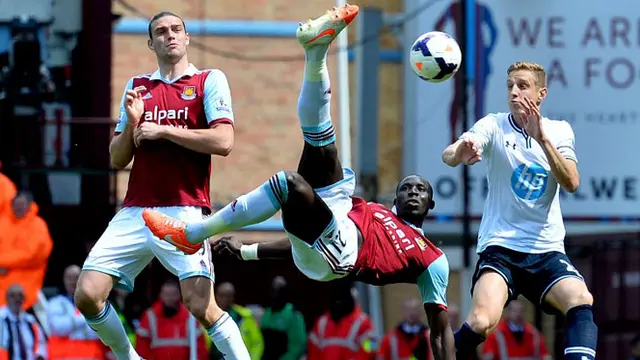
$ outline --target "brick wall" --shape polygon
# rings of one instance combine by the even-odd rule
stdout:
[[[212,180],[212,195],[216,202],[224,202],[260,184],[276,171],[296,168],[302,144],[296,113],[296,106],[304,62],[245,62],[224,58],[191,48],[189,52],[190,61],[200,68],[219,68],[225,72],[230,83],[237,122],[236,146],[228,158],[215,158]],[[225,3],[225,7],[212,5],[218,2],[188,0],[182,2],[131,0],[131,4],[147,15],[168,9],[186,18],[289,20],[298,21],[319,15],[333,5],[333,1],[294,2],[283,0],[238,0]],[[384,64],[380,72],[380,109],[379,170],[382,193],[391,192],[398,177],[401,152],[401,108],[402,100],[401,81],[402,73],[398,64]],[[112,92],[113,96],[112,115],[116,117],[123,86],[131,75],[153,71],[157,66],[152,52],[146,47],[146,37],[139,35],[115,35],[113,39],[113,63]],[[303,54],[295,39],[250,38],[198,36],[193,38],[207,45],[228,51],[270,56]],[[388,0],[358,2],[362,6],[381,6],[387,11],[399,11],[400,2]],[[334,88],[333,115],[337,120],[337,72],[334,56],[329,62]],[[381,40],[385,47],[397,47],[394,37],[387,35]],[[123,197],[127,179],[126,173],[119,180],[119,194]],[[355,79],[351,65],[351,98],[355,100]],[[114,11],[125,16],[131,15],[115,1]],[[356,27],[349,34],[353,38]],[[352,115],[356,109],[352,106]]]
[[[303,61],[279,63],[271,62],[242,62],[205,53],[192,48],[189,52],[190,61],[200,68],[218,68],[224,71],[229,79],[237,122],[235,148],[228,158],[214,158],[212,181],[212,196],[214,201],[225,203],[260,184],[278,170],[296,168],[302,145],[301,136],[296,115],[296,105],[302,77]],[[149,16],[163,10],[170,10],[186,18],[241,19],[301,21],[321,14],[334,3],[329,0],[301,1],[279,0],[235,0],[218,7],[219,2],[188,0],[177,2],[166,0],[129,0],[130,3]],[[382,64],[380,72],[379,104],[379,166],[380,190],[382,194],[391,194],[400,175],[402,144],[402,70],[399,64]],[[123,86],[131,75],[153,71],[156,67],[156,60],[146,45],[146,37],[139,35],[122,35],[114,34],[113,42],[112,115],[116,117]],[[295,39],[280,39],[200,36],[193,38],[204,44],[229,51],[268,56],[303,54]],[[408,296],[418,296],[416,286],[397,285],[383,289],[384,315],[387,327],[393,327],[401,315],[401,302]],[[361,6],[380,7],[389,12],[400,12],[402,2],[395,0],[367,0],[356,2]],[[337,71],[334,57],[329,62],[334,93],[333,109],[334,119],[337,119]],[[278,238],[283,234],[242,233],[244,238],[259,240]],[[380,41],[385,48],[400,48],[393,36],[385,34]],[[125,174],[119,177],[118,185],[120,197],[124,196],[127,178]],[[351,98],[355,99],[356,91],[353,65],[350,65]],[[132,15],[116,3],[113,10],[125,16]],[[457,277],[451,290],[458,292]],[[356,31],[354,26],[348,36],[353,39]],[[355,116],[355,106],[351,106],[352,115]]]

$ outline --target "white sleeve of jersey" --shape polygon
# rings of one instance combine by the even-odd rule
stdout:
[[[483,152],[490,146],[493,141],[494,136],[497,125],[495,116],[493,114],[489,114],[479,120],[467,131],[460,136],[460,139],[471,139],[477,142]]]
[[[565,159],[571,160],[577,163],[578,162],[575,150],[575,136],[571,126],[567,121],[560,122],[561,127],[560,128],[558,141],[556,144],[556,148]]]
[[[122,95],[121,102],[119,110],[119,116],[117,124],[116,124],[114,132],[117,134],[123,132],[125,128],[126,124],[128,120],[127,114],[125,108],[126,92],[133,89],[133,78],[130,78],[126,85]]]
[[[228,119],[234,123],[234,117],[232,109],[232,102],[230,88],[225,74],[221,71],[216,69],[210,71],[205,80],[204,89],[204,108],[207,120],[209,124],[220,119]]]

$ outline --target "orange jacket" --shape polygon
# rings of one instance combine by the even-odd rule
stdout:
[[[506,320],[502,320],[494,331],[487,337],[482,350],[482,360],[506,360],[516,358],[523,360],[543,360],[549,353],[542,335],[539,331],[529,324],[525,324],[522,341],[518,341],[515,337]]]
[[[141,357],[146,359],[163,360],[188,360],[190,353],[188,334],[187,331],[190,314],[185,306],[181,304],[177,314],[169,318],[164,316],[161,302],[158,301],[144,313],[141,319],[139,328],[136,331],[136,350]],[[208,356],[204,334],[199,326],[197,326],[197,354],[199,360],[207,360]]]
[[[356,307],[352,313],[341,319],[337,323],[333,321],[328,312],[321,316],[316,322],[313,329],[309,335],[307,351],[307,360],[368,360],[375,359],[375,336],[370,318],[357,307]]]
[[[430,344],[430,331],[428,328],[412,337],[401,331],[397,327],[385,335],[380,345],[378,353],[377,360],[433,360]],[[414,354],[419,346],[424,346],[424,350],[420,352],[425,354],[425,357],[417,358]]]
[[[14,183],[5,175],[0,173],[0,216],[6,212],[10,211],[11,202],[17,193],[17,189]]]
[[[48,227],[44,220],[37,215],[39,207],[33,202],[29,211],[23,218],[18,219],[14,216],[13,211],[0,214],[0,264],[0,271],[6,271],[5,275],[0,272],[0,306],[6,305],[6,292],[9,287],[15,284],[21,284],[25,291],[24,311],[28,309],[36,302],[38,293],[42,286],[49,256],[53,246],[53,242],[49,233]]]

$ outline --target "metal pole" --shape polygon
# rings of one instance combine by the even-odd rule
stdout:
[[[338,79],[339,128],[339,141],[341,162],[343,167],[352,168],[352,163],[351,127],[350,114],[349,72],[349,64],[347,46],[348,48],[348,38],[347,33],[348,29],[344,29],[338,37],[337,42],[339,51],[337,55]],[[345,6],[346,0],[335,0],[335,7]]]
[[[462,236],[463,250],[463,266],[462,279],[461,283],[463,287],[462,299],[464,299],[462,307],[465,313],[468,313],[470,306],[469,296],[463,296],[469,291],[471,283],[471,259],[473,240],[471,229],[471,202],[469,166],[462,166],[463,202]],[[464,63],[460,71],[457,81],[459,82],[457,89],[462,91],[460,105],[461,123],[464,131],[469,128],[468,92],[469,80],[469,67]],[[468,21],[472,21],[473,17],[469,17],[469,10],[475,10],[475,0],[460,0],[460,10],[461,32],[459,41],[460,45],[464,52],[469,53],[469,44],[468,30],[469,26]],[[467,62],[473,62],[468,53],[466,57]]]
[[[364,192],[363,197],[370,201],[376,201],[378,190],[377,168],[378,164],[378,88],[379,82],[378,78],[380,45],[378,40],[364,42],[363,39],[371,39],[381,31],[383,24],[383,14],[380,9],[368,8],[362,8],[357,24],[357,39],[358,45],[355,51],[357,96],[356,101],[357,123],[356,127],[357,141],[357,170],[360,175],[359,180]],[[376,332],[381,336],[384,330],[380,289],[374,285],[357,284],[362,309],[370,315]]]
[[[199,324],[196,320],[194,316],[190,314],[188,321],[188,327],[187,331],[188,335],[189,351],[190,349],[189,356],[190,360],[198,360],[197,345],[197,332]]]

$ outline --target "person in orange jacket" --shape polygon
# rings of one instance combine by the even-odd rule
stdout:
[[[0,173],[0,216],[5,213],[10,212],[11,206],[11,202],[17,193],[17,189],[14,183],[4,174]],[[1,169],[1,162],[0,167]]]
[[[188,321],[191,315],[183,303],[182,305],[179,285],[173,281],[167,281],[162,285],[158,301],[144,313],[140,321],[140,325],[136,332],[136,350],[141,358],[159,360],[189,360],[190,354],[188,331]],[[204,335],[200,326],[196,324],[197,338],[197,354],[198,360],[207,360],[208,356]]]
[[[25,300],[23,304],[23,310],[29,310],[37,300],[38,293],[42,287],[49,256],[52,250],[53,244],[47,224],[38,214],[38,208],[29,192],[21,191],[14,198],[11,203],[11,211],[0,214],[0,269],[0,306],[6,306],[5,293],[12,284],[21,284],[25,291]]]
[[[430,330],[420,321],[421,303],[417,298],[409,298],[403,303],[404,319],[398,326],[387,333],[382,340],[378,351],[377,360],[434,360],[430,345]]]
[[[512,300],[507,308],[505,318],[499,323],[494,331],[487,337],[482,350],[482,360],[507,360],[517,358],[521,359],[542,360],[551,360],[551,357],[546,346],[544,337],[539,331],[525,320],[525,306],[521,301]]]
[[[329,311],[318,318],[309,336],[307,351],[307,360],[370,360],[375,359],[376,337],[371,320],[359,307],[353,294],[351,284],[339,280],[332,294],[332,299]]]

